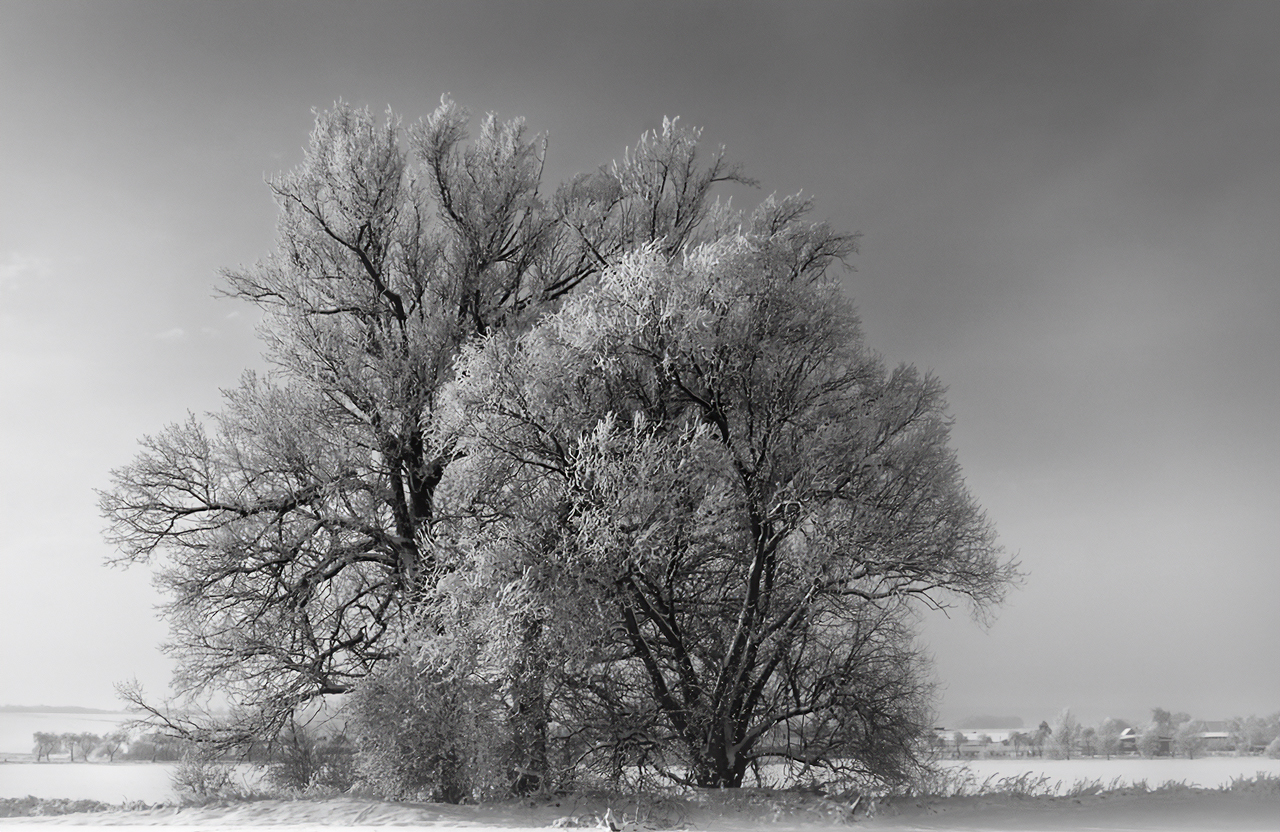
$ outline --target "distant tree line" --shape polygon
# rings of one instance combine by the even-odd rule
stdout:
[[[1236,717],[1211,730],[1209,722],[1194,719],[1186,712],[1172,713],[1161,708],[1153,708],[1150,720],[1136,725],[1121,719],[1108,718],[1095,725],[1082,725],[1069,709],[1062,711],[1052,724],[1043,720],[1034,731],[1014,731],[998,744],[988,735],[972,736],[973,731],[957,731],[935,737],[935,747],[942,753],[960,757],[994,753],[1062,759],[1085,757],[1134,755],[1143,757],[1174,756],[1194,759],[1207,753],[1261,754],[1280,759],[1280,712],[1265,716]],[[996,729],[996,725],[978,726],[974,720],[966,720],[966,725]],[[1001,745],[999,752],[991,747]]]
[[[124,727],[100,736],[91,732],[34,732],[33,749],[37,761],[50,761],[53,755],[65,755],[69,762],[113,762],[117,760],[149,762],[176,762],[191,756],[196,749],[193,742],[159,730],[132,730]],[[227,762],[245,762],[271,765],[288,762],[296,766],[306,767],[298,758],[325,758],[345,754],[348,743],[343,732],[310,732],[297,725],[292,725],[270,742],[264,741],[231,751],[225,750],[210,757],[206,749],[198,755],[207,760]]]
[[[129,741],[129,734],[124,728],[101,735],[90,732],[74,733],[35,732],[33,736],[34,748],[37,762],[42,759],[49,760],[52,754],[66,753],[71,761],[89,761],[95,758],[113,762],[120,751]]]

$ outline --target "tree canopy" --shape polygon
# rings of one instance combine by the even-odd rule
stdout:
[[[933,606],[959,595],[981,608],[998,600],[1014,569],[1000,558],[990,525],[965,490],[951,451],[941,385],[907,366],[888,372],[862,342],[855,314],[827,267],[852,251],[852,239],[805,220],[807,202],[768,199],[752,215],[722,222],[717,236],[673,258],[650,246],[625,256],[593,285],[519,338],[491,336],[464,351],[453,391],[458,413],[437,434],[441,443],[466,451],[459,477],[468,485],[457,542],[469,556],[463,574],[508,564],[498,580],[520,588],[542,634],[596,617],[597,639],[578,655],[564,704],[593,749],[614,749],[621,738],[661,753],[650,761],[672,778],[706,786],[740,786],[750,763],[773,759],[850,768],[893,779],[909,773],[913,741],[927,725],[925,686],[904,613],[913,598]],[[534,648],[543,655],[575,656],[570,636],[556,636],[556,649]],[[590,612],[557,595],[566,586],[593,605]]]
[[[835,270],[855,249],[856,238],[810,220],[807,200],[771,197],[745,215],[709,198],[716,183],[751,181],[672,120],[642,138],[620,161],[542,193],[544,143],[489,115],[471,141],[467,114],[447,99],[428,119],[409,127],[344,106],[320,115],[303,164],[270,183],[280,206],[277,251],[256,266],[226,272],[227,293],[261,307],[270,375],[247,375],[219,412],[152,435],[100,499],[123,561],[154,563],[168,602],[178,694],[227,693],[236,718],[200,730],[223,744],[245,743],[284,730],[296,710],[318,698],[352,692],[374,714],[411,682],[420,703],[434,680],[474,694],[464,711],[503,737],[511,789],[539,788],[568,772],[648,772],[675,782],[735,787],[762,760],[843,769],[891,781],[909,775],[927,719],[928,685],[912,632],[912,609],[967,600],[977,612],[995,605],[1017,573],[961,478],[941,383],[909,366],[889,370],[867,346]],[[448,749],[428,777],[465,767]]]
[[[425,431],[460,347],[475,336],[532,319],[593,275],[619,251],[656,241],[677,249],[696,231],[708,211],[707,193],[715,182],[742,178],[717,156],[701,166],[695,134],[668,123],[612,168],[575,179],[547,198],[540,193],[543,144],[526,137],[522,123],[486,117],[475,141],[467,140],[468,114],[446,99],[430,117],[404,131],[394,115],[380,122],[369,113],[344,106],[319,115],[305,159],[297,169],[270,182],[280,208],[277,251],[255,267],[225,272],[228,294],[258,305],[266,314],[261,331],[273,371],[269,379],[248,375],[227,397],[224,411],[147,436],[135,462],[113,473],[113,487],[100,496],[111,539],[127,562],[158,560],[158,579],[167,596],[180,691],[228,690],[243,707],[245,734],[283,728],[292,709],[316,696],[343,692],[394,652],[386,636],[432,571],[431,552],[420,544],[431,535],[438,482],[455,455],[452,448],[426,446]]]

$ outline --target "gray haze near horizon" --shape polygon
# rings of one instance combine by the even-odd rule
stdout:
[[[1280,442],[1280,155],[1280,6],[1263,3],[584,3],[0,2],[0,526],[0,703],[116,707],[112,684],[135,676],[153,693],[164,692],[170,667],[156,648],[166,635],[146,569],[109,569],[93,492],[134,455],[138,437],[218,404],[245,368],[261,368],[252,310],[214,297],[217,269],[260,259],[273,246],[275,209],[262,179],[298,163],[317,108],[339,99],[417,120],[446,93],[475,112],[521,117],[549,137],[548,184],[608,162],[669,114],[699,127],[764,185],[725,193],[745,207],[769,192],[811,194],[819,216],[864,236],[848,281],[873,349],[935,372],[949,387],[956,445],[970,486],[1029,575],[986,628],[961,609],[921,616],[920,634],[935,658],[944,723],[972,714],[1019,715],[1032,725],[1068,706],[1085,718],[1145,718],[1155,705],[1207,719],[1280,710],[1280,664],[1276,663]]]

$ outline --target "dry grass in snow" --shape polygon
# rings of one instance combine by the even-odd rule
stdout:
[[[556,828],[596,828],[626,831],[688,829],[727,832],[734,830],[793,832],[839,828],[878,830],[970,830],[992,832],[1023,830],[1280,830],[1280,779],[1266,777],[1237,781],[1234,788],[1210,790],[1174,785],[1153,789],[1128,787],[1109,791],[1099,785],[1081,784],[1064,796],[1049,796],[1030,779],[994,784],[989,794],[894,798],[873,805],[834,800],[800,793],[745,789],[739,792],[711,792],[685,797],[587,795],[479,806],[401,803],[349,797],[295,800],[261,799],[207,805],[0,819],[0,829],[29,830],[33,827],[62,825],[206,830],[280,825],[291,829],[421,827],[436,830],[544,830]]]

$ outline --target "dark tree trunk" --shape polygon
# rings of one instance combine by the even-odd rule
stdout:
[[[732,753],[725,738],[717,728],[711,728],[701,751],[701,758],[695,765],[695,781],[698,786],[710,788],[740,788],[744,782],[749,761],[748,755],[741,753]]]
[[[470,791],[467,781],[465,767],[460,759],[456,749],[449,749],[441,762],[440,771],[441,787],[440,796],[442,801],[449,804],[458,804],[468,797]]]
[[[549,718],[546,691],[547,661],[538,643],[543,628],[539,621],[525,621],[520,654],[513,665],[512,692],[513,708],[511,716],[513,751],[511,762],[513,779],[512,789],[517,794],[530,794],[546,787],[549,771],[547,740]]]

